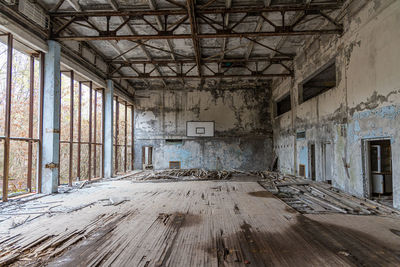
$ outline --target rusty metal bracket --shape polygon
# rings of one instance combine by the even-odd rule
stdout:
[[[47,133],[60,133],[60,129],[48,129],[47,127],[46,132]]]
[[[59,164],[58,163],[54,163],[53,162],[45,164],[45,168],[52,169],[54,169],[59,168]]]

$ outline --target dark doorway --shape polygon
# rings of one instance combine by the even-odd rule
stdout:
[[[380,202],[390,205],[392,205],[393,194],[392,177],[392,166],[391,145],[390,140],[375,140],[369,142],[369,155],[370,173],[369,177],[370,181],[370,186],[371,198],[373,198]]]
[[[315,144],[311,144],[309,148],[311,149],[309,150],[310,156],[310,177],[314,182],[316,179],[316,168],[315,164],[316,160],[315,153]]]
[[[329,183],[331,183],[332,177],[332,161],[333,155],[332,150],[332,144],[329,142],[327,142],[322,144],[322,161],[323,167],[322,165],[323,171],[323,179]]]

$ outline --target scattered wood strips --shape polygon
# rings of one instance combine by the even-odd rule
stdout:
[[[166,169],[168,170],[150,171],[145,171],[134,175],[131,177],[135,180],[154,180],[165,179],[188,180],[193,180],[197,179],[206,180],[226,180],[230,179],[233,173],[236,173],[236,171],[228,171],[224,170],[218,171],[210,171],[202,169]]]
[[[316,214],[327,213],[340,213],[347,214],[370,215],[400,215],[400,211],[390,207],[365,198],[360,198],[343,192],[326,183],[313,181],[289,175],[284,175],[279,173],[267,172],[263,172],[265,180],[259,182],[265,189],[271,192],[293,208],[302,213]]]

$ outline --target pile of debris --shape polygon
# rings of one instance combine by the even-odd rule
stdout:
[[[289,175],[285,175],[278,173],[272,173],[264,172],[265,180],[259,182],[266,190],[272,193],[293,208],[301,213],[311,214],[332,213],[354,214],[361,215],[400,215],[400,211],[390,207],[365,198],[360,198],[343,192],[326,183],[313,181]]]
[[[226,180],[230,179],[235,171],[228,171],[224,170],[218,171],[212,171],[201,169],[166,169],[168,170],[150,171],[144,171],[140,173],[133,175],[131,179],[140,181],[147,180],[173,179],[176,180],[194,180],[198,179],[203,180]]]

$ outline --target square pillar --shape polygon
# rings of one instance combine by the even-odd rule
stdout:
[[[58,178],[60,135],[60,116],[61,94],[60,53],[60,45],[58,42],[50,40],[48,43],[48,52],[45,56],[44,79],[43,102],[43,131],[42,154],[42,192],[46,194],[54,193],[58,191]]]
[[[113,163],[112,165],[113,159],[113,106],[114,88],[114,84],[112,80],[107,80],[107,87],[104,91],[104,130],[103,134],[104,156],[104,160],[103,164],[104,172],[104,178],[111,178],[113,174]]]

